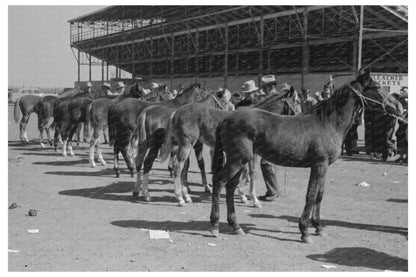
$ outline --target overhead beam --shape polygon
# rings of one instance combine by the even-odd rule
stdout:
[[[391,13],[405,22],[408,23],[408,19],[396,11],[387,6],[380,6]]]
[[[290,10],[279,12],[269,14],[262,16],[255,16],[255,17],[238,20],[228,22],[227,25],[230,26],[238,25],[247,23],[260,21],[263,16],[264,21],[265,20],[277,17],[281,17],[295,14],[303,12],[304,8],[297,8],[299,9]],[[172,35],[176,36],[196,32],[197,30],[204,31],[223,27],[223,23],[212,25],[209,26],[196,28],[175,32]],[[125,45],[131,42],[117,42],[119,43],[106,44],[108,45],[94,47],[87,50],[92,51],[102,48],[105,48]],[[325,6],[307,6],[308,11],[318,10],[327,7]],[[164,34],[162,35],[154,36],[153,39],[157,39],[166,37],[172,34]],[[146,40],[143,38],[139,39],[133,40],[134,43],[138,43]],[[155,27],[157,26],[151,26],[146,28],[146,29]],[[162,26],[158,25],[157,27],[159,28]],[[125,33],[122,34],[125,35]],[[136,31],[138,30],[133,30]]]

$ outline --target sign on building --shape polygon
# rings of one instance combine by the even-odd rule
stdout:
[[[371,75],[372,79],[379,83],[380,87],[384,89],[389,93],[394,92],[399,92],[403,87],[407,87],[408,85],[408,74],[406,73],[380,73],[372,72]]]

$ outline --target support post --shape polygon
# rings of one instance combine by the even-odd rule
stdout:
[[[224,38],[225,42],[224,61],[224,88],[227,88],[228,74],[228,50],[229,30],[228,25],[229,24],[225,23],[225,29]]]
[[[263,16],[261,16],[260,21],[260,41],[259,60],[259,67],[258,84],[260,85],[261,76],[263,75],[263,59],[264,41],[264,20]]]
[[[308,34],[308,8],[304,6],[303,15],[303,34],[302,55],[302,61],[301,82],[301,89],[305,89],[304,85],[305,83],[305,75],[309,73],[309,54],[308,37],[307,32]]]
[[[80,51],[78,48],[77,59],[78,75],[78,82],[80,82],[80,74],[81,76],[80,72],[81,74],[80,69],[80,61],[81,63],[80,58]]]
[[[89,81],[93,80],[90,78],[92,77],[91,72],[91,54],[88,55],[89,63]]]
[[[132,56],[132,60],[131,58],[132,66],[132,79],[136,78],[135,77],[135,52],[134,41],[132,41],[132,52],[131,50]]]
[[[358,44],[358,53],[357,68],[357,72],[362,66],[362,49],[363,33],[363,29],[364,11],[364,7],[362,4],[360,7],[360,19]]]

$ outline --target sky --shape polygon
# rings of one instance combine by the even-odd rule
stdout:
[[[70,46],[70,25],[67,21],[82,15],[102,8],[105,6],[8,6],[8,80],[9,86],[26,87],[73,87],[77,77],[77,65],[76,60]],[[81,80],[88,80],[88,66],[81,66]],[[93,79],[101,79],[101,68],[93,67]]]

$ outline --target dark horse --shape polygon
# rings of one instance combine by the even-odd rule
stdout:
[[[323,197],[325,178],[328,166],[337,160],[341,153],[341,148],[344,138],[353,122],[360,113],[366,100],[371,107],[383,107],[389,112],[395,112],[395,108],[387,104],[378,90],[378,84],[372,80],[368,71],[358,73],[356,80],[336,90],[331,98],[316,105],[309,113],[292,116],[278,115],[257,109],[238,110],[224,120],[217,130],[213,169],[213,182],[212,207],[210,219],[212,227],[211,231],[214,236],[219,236],[219,200],[221,188],[226,187],[227,216],[228,223],[236,234],[245,234],[236,220],[234,204],[234,192],[244,164],[248,162],[249,167],[253,167],[252,161],[255,155],[259,155],[264,159],[277,165],[293,167],[310,167],[311,169],[304,210],[299,221],[299,228],[302,235],[301,238],[303,242],[310,243],[311,239],[308,230],[309,217],[318,235],[324,235],[320,220],[320,205]],[[226,160],[224,165],[224,155],[225,151]]]
[[[53,108],[54,124],[55,127],[54,142],[55,151],[57,151],[58,141],[59,136],[61,136],[63,143],[63,155],[66,156],[66,147],[69,139],[70,140],[68,147],[71,156],[74,156],[71,143],[72,137],[76,130],[80,127],[82,123],[86,123],[86,109],[89,103],[94,99],[107,96],[101,91],[87,92],[81,92],[77,89],[72,89],[62,92],[56,101]],[[85,128],[84,130],[84,138],[86,135]]]
[[[43,140],[43,132],[46,131],[46,132],[50,146],[54,145],[53,144],[50,134],[50,128],[53,127],[50,121],[53,116],[54,106],[58,98],[58,96],[54,95],[47,95],[42,97],[42,102],[41,100],[38,104],[37,111],[38,119],[39,141],[42,148],[44,147]]]
[[[143,97],[144,93],[143,88],[137,83],[126,88],[125,92],[119,95],[104,98],[96,99],[90,103],[87,107],[87,120],[88,124],[92,130],[92,135],[90,139],[89,161],[92,167],[96,167],[96,164],[94,160],[94,148],[96,148],[99,161],[101,165],[105,165],[106,163],[102,156],[101,152],[99,139],[101,134],[103,133],[105,138],[104,128],[108,125],[108,112],[111,106],[127,98],[139,98]]]
[[[138,149],[135,161],[137,176],[137,180],[134,188],[133,195],[138,196],[141,190],[146,202],[152,200],[148,190],[148,179],[149,173],[160,149],[164,143],[168,126],[171,116],[177,109],[162,105],[155,105],[146,108],[142,111],[137,119],[137,129],[134,131],[133,140],[138,139]],[[197,142],[194,146],[196,157],[201,174],[202,181],[205,187],[207,185],[204,162],[202,154],[202,142]],[[216,100],[214,95],[211,94],[206,98],[198,102],[198,103],[211,106],[218,107],[218,100]],[[187,185],[187,170],[183,170],[183,179]],[[143,185],[141,181],[141,169],[143,163]],[[193,105],[193,103],[183,106]],[[187,162],[189,165],[189,160]]]
[[[177,145],[177,154],[173,162],[173,174],[175,193],[180,206],[184,206],[186,202],[192,202],[183,181],[181,177],[183,170],[188,168],[190,162],[188,162],[190,150],[194,147],[197,156],[202,156],[202,143],[213,149],[215,145],[215,131],[218,125],[226,118],[236,111],[221,110],[205,104],[199,103],[192,103],[184,106],[177,110],[170,121],[167,134],[164,145],[161,151],[162,161],[166,160],[170,153],[174,141]],[[281,114],[294,114],[294,112],[289,104],[288,93],[271,96],[255,105],[254,107]],[[254,191],[254,187],[250,186],[250,191],[252,195],[254,203],[259,203]],[[206,191],[210,191],[206,179],[204,184]],[[185,198],[185,202],[182,196],[182,194]],[[241,108],[245,110],[248,108]]]
[[[134,99],[125,99],[111,106],[108,113],[108,124],[110,145],[113,145],[114,149],[114,169],[118,178],[120,174],[118,155],[121,152],[132,177],[134,176],[133,155],[129,155],[129,147],[133,132],[136,128],[136,120],[142,110],[152,105],[163,105],[168,107],[177,108],[188,103],[194,102],[204,98],[205,94],[206,94],[205,89],[198,84],[194,84],[189,87],[180,95],[174,99],[158,102],[151,102]]]

